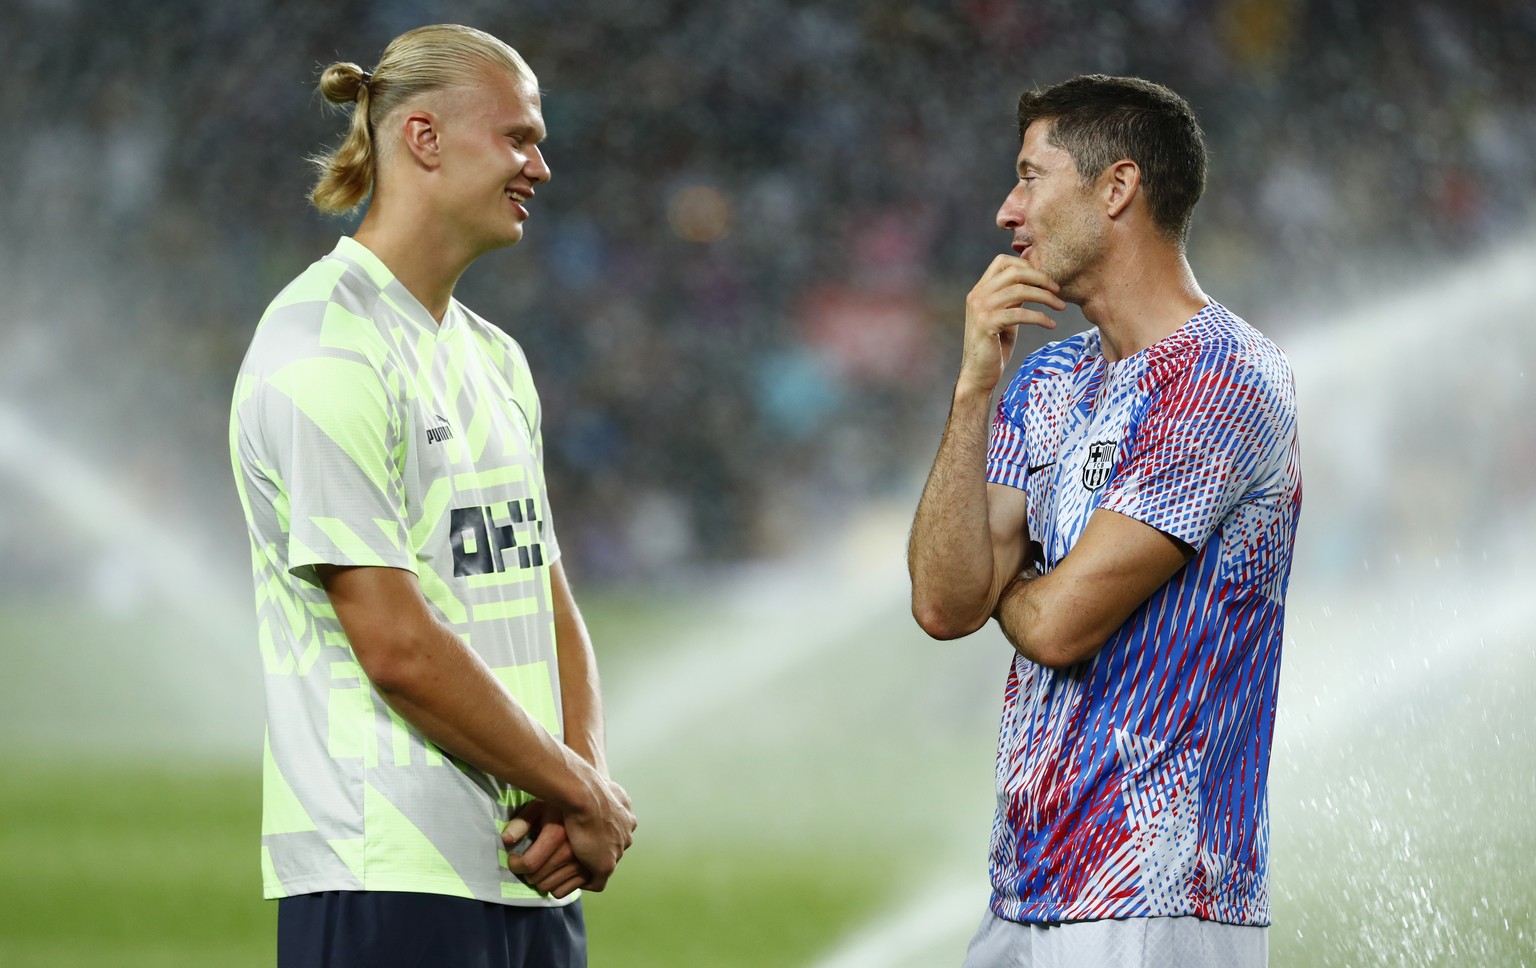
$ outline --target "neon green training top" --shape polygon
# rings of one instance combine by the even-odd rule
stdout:
[[[238,377],[229,428],[234,472],[250,533],[267,707],[262,844],[264,895],[269,898],[332,890],[379,890],[436,893],[517,905],[568,904],[541,897],[506,871],[500,829],[529,795],[445,754],[390,710],[362,671],[318,579],[315,565],[382,566],[413,571],[433,612],[481,657],[526,711],[558,739],[563,734],[549,569],[560,556],[549,514],[542,464],[541,410],[524,355],[515,341],[454,301],[439,325],[367,247],[343,237],[331,254],[310,266],[271,303],[258,326]]]

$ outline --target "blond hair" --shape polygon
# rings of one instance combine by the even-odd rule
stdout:
[[[457,25],[433,25],[413,29],[392,40],[370,73],[351,62],[336,62],[323,70],[318,90],[328,101],[340,105],[353,104],[349,133],[338,148],[309,158],[320,174],[308,198],[323,213],[346,213],[358,208],[373,192],[378,168],[378,150],[374,140],[375,127],[400,108],[427,93],[449,87],[471,85],[485,68],[497,68],[533,83],[534,76],[521,56],[506,43],[478,29]]]

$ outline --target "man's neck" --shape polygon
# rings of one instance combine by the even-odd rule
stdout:
[[[449,307],[456,282],[478,254],[466,251],[441,224],[427,218],[415,218],[375,205],[371,207],[353,237],[380,259],[396,278],[422,305],[437,323],[441,323]]]
[[[1086,319],[1099,329],[1104,356],[1113,363],[1143,350],[1171,334],[1209,304],[1209,298],[1200,289],[1182,251],[1170,245],[1153,245],[1105,260],[1105,268],[1100,270],[1091,295],[1079,303]]]

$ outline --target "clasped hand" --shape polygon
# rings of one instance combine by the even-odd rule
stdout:
[[[563,899],[578,889],[602,891],[626,848],[630,845],[636,824],[627,795],[618,785],[608,781],[607,785],[614,816],[606,818],[611,823],[596,822],[599,828],[612,826],[611,830],[592,830],[593,819],[568,816],[558,807],[543,800],[530,801],[517,810],[502,832],[502,841],[508,851],[507,868],[526,884],[543,894]],[[531,836],[531,841],[521,853],[511,852],[518,843]]]

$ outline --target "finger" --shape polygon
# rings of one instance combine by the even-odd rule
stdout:
[[[572,862],[548,870],[540,875],[525,878],[525,882],[544,893],[552,893],[561,886],[575,880],[579,883],[587,879],[582,868],[579,864]]]
[[[1023,325],[1031,325],[1046,329],[1053,329],[1057,328],[1057,322],[1045,313],[1035,310],[1017,308],[997,311],[992,318],[999,324],[999,334],[1006,332],[1016,335],[1017,327]]]
[[[507,861],[506,865],[508,870],[515,875],[526,882],[528,875],[532,873],[522,855],[509,853],[507,857]]]
[[[615,868],[624,851],[622,846],[615,849],[600,851],[596,856],[584,857],[578,852],[575,860],[588,872],[591,877],[606,881]]]
[[[1067,307],[1067,303],[1053,291],[1033,285],[1020,284],[1009,287],[1002,294],[1009,305],[1037,304],[1046,306],[1063,312]]]
[[[515,853],[509,850],[507,856],[506,866],[509,871],[523,879],[535,869],[528,858],[528,851],[532,849],[532,844],[522,853]]]
[[[981,296],[1007,286],[1021,284],[1034,286],[1054,293],[1059,292],[1060,286],[1055,280],[1038,268],[1014,257],[1000,256],[997,263],[977,282],[972,291],[972,296]]]
[[[1014,257],[1005,257],[1009,262],[998,272],[999,282],[1021,282],[1058,292],[1060,287],[1058,283],[1041,269],[1021,259]]]
[[[556,851],[550,860],[532,873],[531,880],[541,882],[551,879],[555,871],[575,863],[575,856],[567,843]]]
[[[547,893],[558,899],[562,899],[568,896],[576,890],[589,884],[584,874],[572,878],[555,887]]]
[[[987,346],[995,346],[995,340],[1001,339],[1007,348],[1017,336],[1017,328],[1024,325],[1036,326],[1043,329],[1056,329],[1057,322],[1041,311],[1022,309],[1004,309],[994,311],[988,315],[976,333],[980,343],[970,342],[968,352],[988,354]]]
[[[592,892],[601,892],[607,885],[610,875],[606,874],[602,875],[592,874],[588,880],[582,885],[583,889]]]
[[[531,829],[531,825],[527,820],[520,817],[514,817],[503,829],[501,836],[504,845],[511,847],[526,837]]]
[[[1058,310],[1066,310],[1067,304],[1054,292],[1036,285],[1026,284],[1022,282],[1007,286],[993,293],[986,301],[988,305],[999,307],[1006,306],[1010,307],[1028,303],[1046,305]]]
[[[1014,264],[1019,264],[1023,262],[1019,257],[1001,254],[994,258],[979,280],[978,285],[994,278]]]
[[[534,799],[524,803],[513,812],[512,817],[525,819],[531,824],[536,826],[548,818],[549,806],[546,801]]]
[[[513,862],[515,855],[509,855],[508,868],[515,873],[526,874],[537,870],[545,866],[553,855],[567,841],[562,824],[546,823],[540,829],[532,844],[518,858],[515,867]]]
[[[544,801],[535,799],[525,802],[514,811],[507,825],[503,829],[502,840],[509,848],[525,838],[545,821],[548,804]]]

